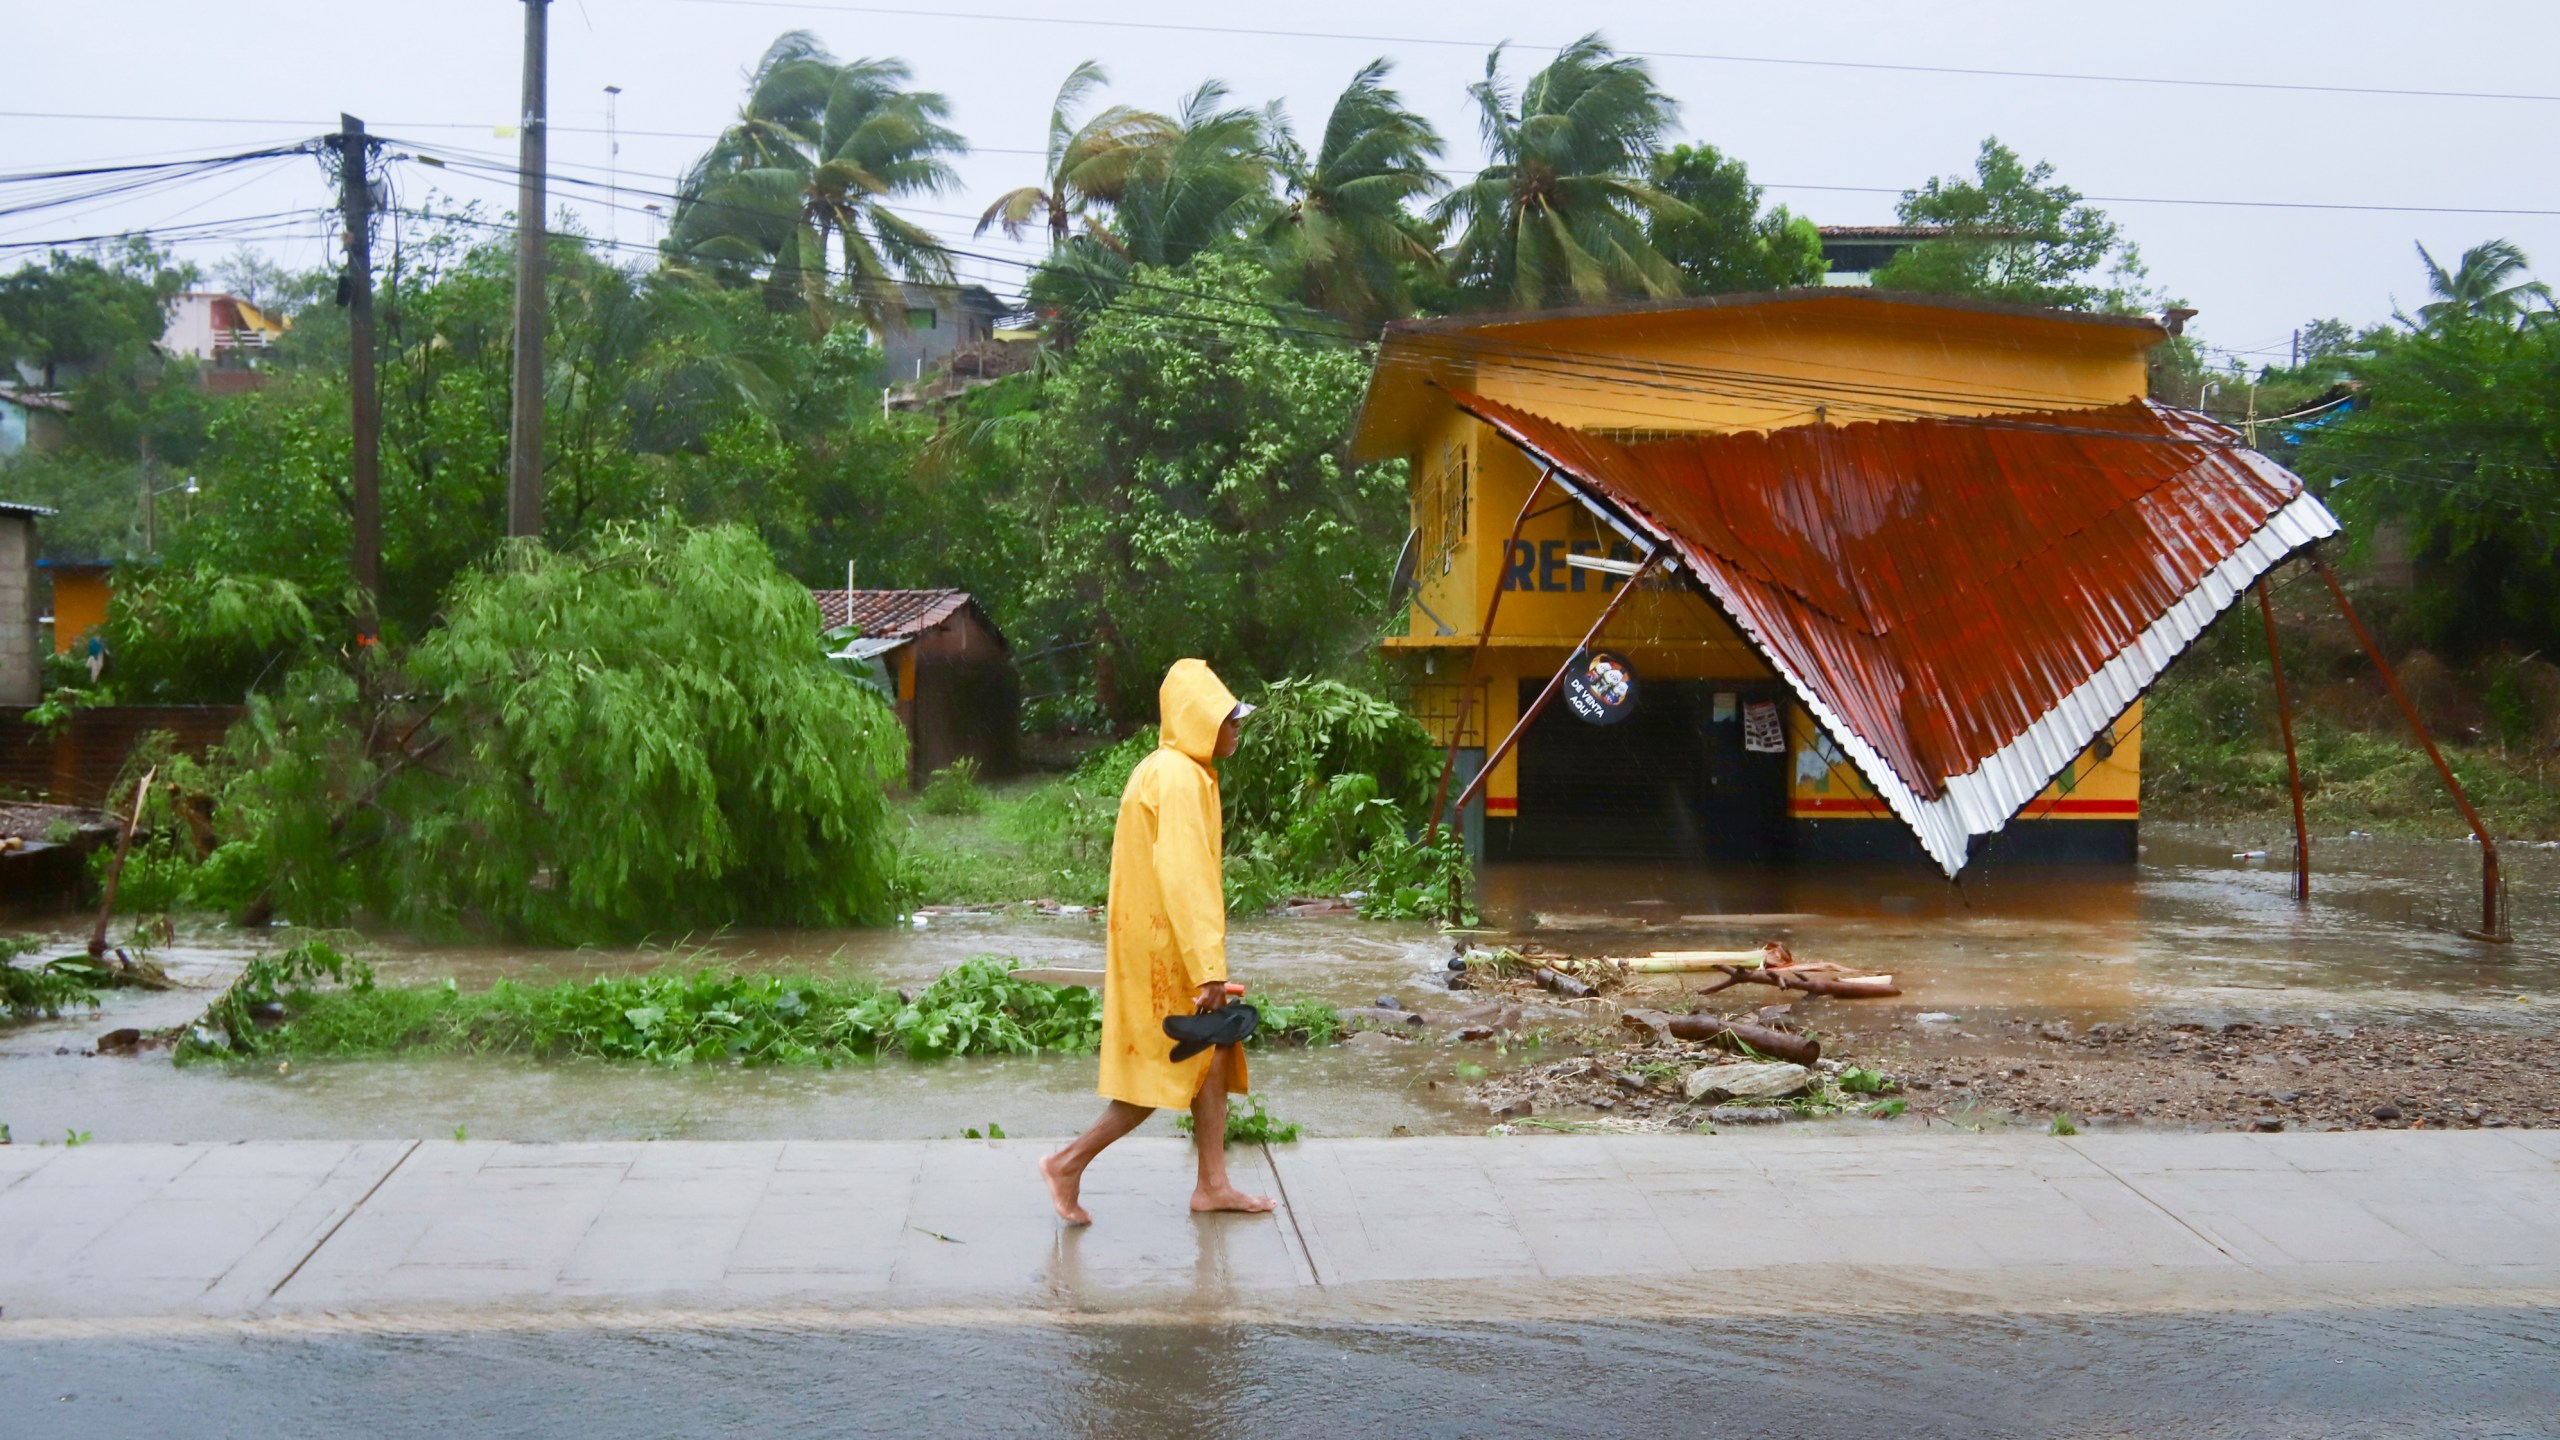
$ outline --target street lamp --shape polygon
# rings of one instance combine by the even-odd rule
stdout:
[[[156,498],[162,494],[176,492],[191,498],[200,492],[201,487],[196,476],[190,475],[182,482],[156,488],[144,486],[142,506],[146,555],[156,553]]]

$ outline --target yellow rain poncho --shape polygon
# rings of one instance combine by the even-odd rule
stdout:
[[[1221,800],[1215,764],[1218,733],[1237,702],[1203,660],[1183,659],[1172,665],[1160,689],[1160,746],[1132,771],[1119,807],[1110,875],[1099,1094],[1153,1109],[1188,1107],[1204,1082],[1214,1051],[1204,1051],[1179,1064],[1169,1058],[1173,1042],[1161,1029],[1165,1017],[1192,1012],[1201,985],[1226,979]],[[1227,1081],[1231,1093],[1246,1091],[1245,1068],[1238,1050]]]

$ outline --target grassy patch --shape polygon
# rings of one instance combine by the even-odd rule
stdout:
[[[1092,991],[1013,980],[1013,961],[984,956],[955,967],[910,1001],[871,982],[724,973],[708,969],[527,986],[505,981],[468,993],[452,985],[377,987],[369,969],[316,942],[255,962],[188,1033],[178,1049],[180,1061],[294,1057],[364,1057],[411,1051],[644,1061],[666,1064],[833,1064],[896,1049],[917,1060],[976,1053],[1091,1052],[1101,1031],[1098,998]]]

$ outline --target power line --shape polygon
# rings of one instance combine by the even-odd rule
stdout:
[[[1619,54],[1644,58],[1735,64],[1966,77],[2382,97],[2560,103],[2560,94],[2344,85],[1930,65],[1714,52],[1623,50]],[[685,3],[725,8],[778,9],[979,22],[1317,40],[1489,50],[1502,42],[1434,36],[1405,36],[1015,14],[820,3],[816,0],[681,0]],[[1555,52],[1558,46],[1516,45],[1514,49]]]

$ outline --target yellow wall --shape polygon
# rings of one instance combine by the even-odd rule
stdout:
[[[65,653],[84,642],[88,632],[104,622],[111,592],[108,573],[103,569],[56,568],[52,573],[54,640],[57,653]]]
[[[1498,326],[1503,348],[1535,355],[1452,358],[1443,342],[1403,350],[1391,333],[1360,429],[1366,445],[1401,444],[1411,466],[1418,602],[1387,649],[1411,661],[1415,713],[1446,744],[1486,605],[1501,585],[1502,602],[1462,744],[1490,749],[1517,723],[1521,680],[1545,681],[1562,664],[1622,582],[1563,563],[1572,552],[1634,558],[1625,541],[1559,488],[1547,488],[1514,548],[1503,543],[1538,471],[1516,448],[1414,377],[1419,371],[1576,427],[1617,433],[1727,431],[1812,423],[1819,411],[1831,424],[1927,413],[1979,413],[2116,404],[2145,393],[2148,331],[1964,311],[1822,304],[1657,312]],[[1627,656],[1642,678],[1765,681],[1775,673],[1693,586],[1648,586],[1621,607],[1597,645]],[[2113,727],[2123,737],[2107,760],[2087,751],[2023,813],[2037,819],[2130,819],[2138,813],[2138,705]],[[1807,758],[1817,727],[1798,709],[1791,720],[1792,812],[1803,818],[1890,818],[1849,764]],[[1487,815],[1517,814],[1517,757],[1506,757],[1485,786]]]

